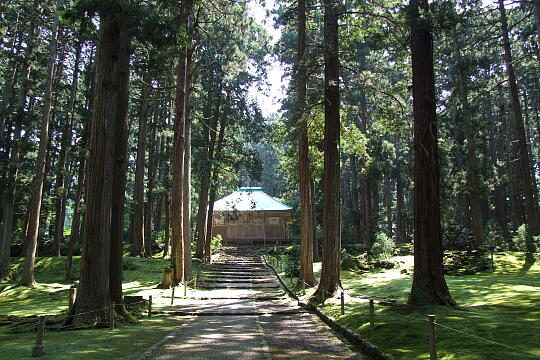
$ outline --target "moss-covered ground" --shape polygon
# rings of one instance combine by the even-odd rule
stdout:
[[[528,271],[523,271],[524,257],[522,253],[498,253],[495,258],[495,273],[488,271],[466,276],[447,276],[446,280],[458,307],[453,309],[441,307],[412,308],[405,305],[412,279],[411,274],[402,274],[400,269],[395,269],[359,274],[347,271],[342,272],[343,283],[347,290],[345,315],[340,315],[339,301],[328,301],[322,309],[387,352],[394,354],[399,359],[427,359],[428,355],[426,314],[435,314],[440,325],[437,329],[439,358],[445,360],[503,360],[540,358],[540,266],[537,262]],[[46,332],[44,341],[46,358],[63,359],[101,359],[105,357],[120,359],[136,358],[146,349],[181,323],[181,319],[170,317],[141,318],[138,324],[121,324],[116,330],[100,329],[54,332]],[[42,314],[59,314],[67,308],[68,289],[71,283],[64,280],[65,258],[39,258],[36,267],[36,288],[17,287],[15,282],[0,285],[0,319],[8,315],[27,316]],[[153,296],[155,309],[168,309],[170,290],[156,289],[167,262],[160,259],[143,259],[126,257],[124,269],[124,290],[127,295]],[[1,359],[23,359],[29,357],[35,336],[32,332],[10,333],[7,326],[0,326]],[[376,331],[369,330],[368,305],[366,297],[376,298]],[[399,257],[403,269],[411,266],[412,256]],[[20,272],[22,259],[13,259],[15,273]],[[395,300],[395,305],[383,305],[377,301]],[[477,336],[511,347],[511,349],[477,338]],[[318,275],[320,271],[320,262],[314,266]],[[77,274],[79,263],[77,257],[75,264]],[[459,331],[450,330],[444,325]]]
[[[44,338],[45,358],[56,359],[135,359],[149,347],[181,324],[181,319],[173,317],[155,316],[151,318],[141,318],[138,323],[120,323],[115,330],[103,329],[72,330],[66,331],[46,331]],[[8,316],[24,317],[47,314],[60,314],[67,310],[70,282],[65,280],[65,257],[46,257],[37,259],[35,271],[36,279],[36,287],[30,288],[17,286],[16,281],[23,265],[23,259],[11,259],[15,276],[13,282],[0,284],[0,321]],[[149,259],[125,257],[123,274],[124,294],[129,295],[140,295],[147,299],[149,295],[153,296],[154,309],[166,308],[170,301],[169,290],[155,289],[161,280],[164,268],[169,262],[156,258]],[[0,326],[0,359],[29,359],[36,335],[30,331],[13,333],[9,326]],[[74,258],[75,274],[79,271],[79,258]]]
[[[446,280],[453,297],[458,304],[457,308],[435,307],[410,307],[405,304],[411,287],[412,275],[402,274],[400,269],[377,271],[364,274],[342,271],[342,283],[347,290],[345,315],[340,314],[339,300],[328,301],[321,309],[378,346],[382,351],[393,354],[397,359],[428,359],[428,327],[426,319],[427,314],[435,314],[437,322],[437,343],[439,360],[485,360],[540,359],[540,266],[537,261],[528,271],[522,271],[525,260],[524,254],[507,252],[495,254],[495,272],[488,271],[466,276],[447,276]],[[370,331],[368,300],[364,297],[374,297],[376,330]],[[412,265],[412,255],[397,258],[402,262],[401,268],[407,268]],[[382,305],[378,301],[388,302],[394,300],[396,305]],[[320,272],[320,263],[314,265],[318,276]]]

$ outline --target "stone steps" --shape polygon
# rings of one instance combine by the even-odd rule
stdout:
[[[270,284],[266,283],[258,284],[245,283],[232,282],[228,283],[202,283],[199,288],[206,289],[263,289],[277,289],[281,287],[278,283]]]
[[[277,280],[276,279],[268,278],[260,278],[256,279],[251,277],[247,278],[245,277],[241,278],[235,277],[229,277],[215,276],[213,277],[204,277],[200,280],[203,282],[241,282],[258,283],[273,282],[277,282]]]

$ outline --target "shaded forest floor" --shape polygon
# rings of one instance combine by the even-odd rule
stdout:
[[[446,276],[447,283],[458,307],[454,309],[439,307],[411,308],[405,305],[412,281],[412,275],[400,273],[402,269],[412,265],[412,256],[402,256],[395,260],[403,261],[401,269],[373,271],[366,274],[358,274],[348,271],[342,271],[343,286],[347,289],[345,315],[340,315],[339,299],[325,303],[322,310],[380,347],[383,352],[391,353],[399,359],[428,359],[428,330],[426,320],[427,314],[435,314],[441,326],[437,326],[437,341],[439,360],[490,360],[531,359],[540,358],[540,348],[538,335],[540,331],[540,265],[538,261],[527,271],[522,271],[525,260],[524,253],[497,253],[495,257],[496,272],[487,271],[465,276]],[[375,298],[375,331],[370,331],[368,297]],[[514,348],[509,349],[474,337],[478,336]],[[390,302],[396,305],[382,305],[377,301]],[[320,270],[320,262],[316,266],[318,277]],[[459,331],[450,330],[443,325]],[[532,355],[517,351],[524,351]]]
[[[181,323],[178,317],[144,317],[136,324],[121,322],[115,330],[104,329],[74,330],[57,332],[45,331],[44,342],[45,358],[64,359],[102,359],[106,357],[113,359],[135,359],[150,346],[157,342]],[[36,259],[36,279],[37,283],[35,288],[16,287],[16,282],[0,284],[0,323],[8,317],[27,317],[46,314],[59,314],[67,310],[68,304],[69,288],[72,283],[65,280],[65,257],[47,257]],[[166,308],[165,303],[170,302],[170,298],[164,299],[165,293],[170,297],[170,290],[155,289],[162,277],[164,267],[169,263],[164,260],[155,258],[151,259],[125,257],[123,273],[125,295],[141,295],[147,299],[149,295],[153,295],[155,309]],[[29,359],[35,339],[34,331],[15,332],[8,326],[0,326],[1,359]],[[15,280],[19,278],[23,263],[23,259],[12,258],[12,265],[15,272]],[[79,257],[74,259],[74,273],[79,273]],[[182,292],[177,288],[177,295]]]
[[[384,270],[358,274],[348,271],[342,271],[343,285],[348,288],[345,315],[339,315],[339,303],[327,302],[322,309],[343,324],[357,331],[364,337],[400,359],[428,359],[426,314],[436,314],[438,323],[463,332],[458,332],[438,326],[438,347],[440,360],[457,359],[470,360],[535,359],[517,351],[498,346],[473,337],[478,336],[525,351],[540,357],[538,338],[540,331],[540,264],[536,263],[526,272],[522,271],[524,257],[522,253],[500,253],[495,256],[496,272],[484,271],[474,275],[446,277],[450,290],[459,307],[455,309],[436,307],[410,308],[405,305],[412,279],[411,274],[402,274],[400,270],[411,267],[412,256],[400,257],[401,269]],[[174,317],[142,318],[138,324],[121,324],[117,330],[100,329],[79,331],[46,332],[44,343],[47,358],[64,359],[102,359],[104,354],[115,359],[135,358],[181,323]],[[37,284],[34,289],[15,287],[15,283],[0,284],[0,321],[8,316],[24,317],[45,314],[59,314],[67,309],[68,294],[71,283],[64,280],[65,258],[39,258],[36,267]],[[159,259],[143,259],[126,257],[124,268],[124,288],[126,295],[153,296],[155,310],[167,310],[170,306],[170,290],[156,289],[167,261]],[[11,333],[8,326],[0,326],[0,341],[3,359],[29,359],[35,336],[33,332]],[[395,306],[376,304],[376,331],[370,332],[367,299],[370,295],[378,301],[395,302]],[[23,259],[12,259],[15,272],[20,272]],[[75,273],[78,273],[79,259],[75,258]],[[181,297],[182,291],[178,288],[175,295]],[[320,262],[316,265],[317,275],[320,270]]]

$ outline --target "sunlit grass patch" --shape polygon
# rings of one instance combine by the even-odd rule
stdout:
[[[141,319],[138,324],[122,325],[115,330],[99,329],[54,332],[49,331],[44,334],[44,346],[45,354],[44,359],[79,359],[88,360],[109,358],[110,359],[136,359],[148,348],[182,323],[179,318],[154,317]],[[33,333],[13,334],[7,334],[4,327],[0,327],[0,345],[2,343],[1,358],[7,360],[25,359],[30,357],[35,335]]]
[[[393,354],[400,359],[429,359],[427,336],[428,338],[426,315],[435,314],[439,323],[462,332],[460,333],[438,325],[438,354],[440,359],[480,360],[533,359],[518,351],[524,351],[540,357],[540,264],[535,264],[526,272],[521,271],[526,257],[521,253],[500,253],[495,256],[496,271],[492,273],[488,271],[468,276],[447,276],[446,280],[452,295],[458,304],[457,308],[434,307],[416,308],[405,305],[412,281],[412,275],[401,274],[399,269],[395,269],[360,275],[346,271],[342,272],[342,281],[349,295],[354,297],[371,296],[378,300],[394,300],[401,305],[391,306],[376,304],[376,329],[372,332],[369,326],[369,310],[367,301],[346,304],[345,316],[340,315],[339,304],[329,302],[323,309],[344,324],[379,346],[382,350]],[[515,348],[509,349],[474,337],[477,336]]]

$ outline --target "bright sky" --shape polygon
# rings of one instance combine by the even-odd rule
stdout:
[[[252,86],[249,94],[257,100],[264,116],[266,117],[273,113],[279,112],[280,102],[283,97],[284,89],[288,82],[288,79],[282,79],[284,72],[281,63],[274,58],[269,56],[270,67],[268,69],[268,76],[267,81],[269,84],[262,93]],[[256,21],[263,26],[272,37],[271,44],[275,44],[281,35],[280,30],[274,29],[272,16],[266,17],[267,10],[270,11],[275,5],[273,0],[266,0],[264,8],[257,0],[250,1],[250,12]]]

